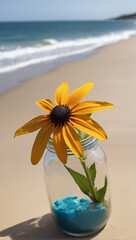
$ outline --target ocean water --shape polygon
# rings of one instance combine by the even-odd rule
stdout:
[[[2,73],[20,68],[41,62],[45,62],[63,57],[71,56],[76,54],[80,54],[88,51],[93,50],[99,47],[116,42],[122,39],[127,39],[132,35],[136,34],[136,26],[135,22],[127,21],[84,21],[72,22],[32,22],[0,23],[0,73]]]
[[[2,81],[2,74],[11,73],[15,72],[20,69],[24,69],[29,66],[34,67],[38,64],[44,63],[46,65],[54,61],[59,61],[62,59],[70,57],[79,56],[86,53],[90,54],[94,51],[103,46],[117,42],[123,39],[127,39],[131,36],[136,34],[136,23],[132,21],[59,21],[55,22],[12,22],[0,23],[0,81],[1,79],[0,86]]]

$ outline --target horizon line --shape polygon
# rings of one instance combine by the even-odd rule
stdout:
[[[56,19],[52,20],[7,20],[1,21],[0,19],[0,23],[4,23],[8,22],[6,23],[13,22],[60,22],[64,21],[62,22],[67,21],[102,21],[111,20],[108,18],[106,19],[66,19],[62,20],[64,19],[60,19],[54,20]]]
[[[49,19],[51,20],[47,19],[45,19],[35,20],[37,19],[33,20],[35,19],[29,20],[0,20],[0,23],[4,23],[15,22],[59,22],[64,21],[62,22],[67,21],[100,21],[113,20],[120,17],[130,15],[136,14],[136,12],[131,12],[127,13],[123,13],[119,15],[111,17],[99,19]]]

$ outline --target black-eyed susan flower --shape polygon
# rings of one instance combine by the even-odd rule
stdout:
[[[56,106],[48,99],[43,99],[36,102],[36,104],[44,110],[48,115],[41,115],[33,119],[25,124],[15,132],[15,137],[19,135],[30,133],[40,129],[36,137],[35,141],[33,145],[31,156],[31,160],[32,164],[37,164],[40,160],[43,154],[50,137],[53,133],[53,142],[56,153],[58,157],[62,163],[66,164],[67,160],[67,145],[75,155],[80,158],[84,155],[83,149],[76,131],[75,132],[75,128],[94,137],[102,140],[106,140],[107,136],[105,132],[101,126],[87,115],[103,109],[113,108],[112,104],[107,102],[89,101],[80,102],[90,91],[94,85],[91,81],[87,83],[75,90],[69,95],[69,88],[67,82],[63,82],[57,89],[55,93],[55,102]]]

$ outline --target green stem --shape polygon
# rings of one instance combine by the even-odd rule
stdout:
[[[83,167],[87,178],[90,186],[92,195],[95,203],[96,202],[97,202],[94,189],[91,179],[88,169],[86,165],[85,160],[84,161],[81,157],[80,159],[81,163]]]

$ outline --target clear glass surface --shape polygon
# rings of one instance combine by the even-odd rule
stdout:
[[[96,189],[103,188],[105,176],[107,176],[108,182],[107,189],[104,202],[97,204],[89,203],[89,209],[85,209],[84,204],[90,201],[89,197],[82,192],[70,174],[65,167],[58,158],[55,152],[51,141],[48,145],[47,150],[45,155],[44,164],[45,181],[47,189],[51,210],[56,223],[61,230],[69,234],[69,235],[78,236],[94,235],[103,229],[107,222],[109,218],[111,210],[110,191],[110,186],[107,165],[106,157],[103,151],[97,143],[97,139],[90,137],[82,141],[81,141],[86,159],[85,161],[88,168],[95,163],[96,169],[96,175],[95,184],[98,188]],[[66,166],[81,174],[85,175],[83,167],[78,157],[76,157],[68,148],[68,160]]]

